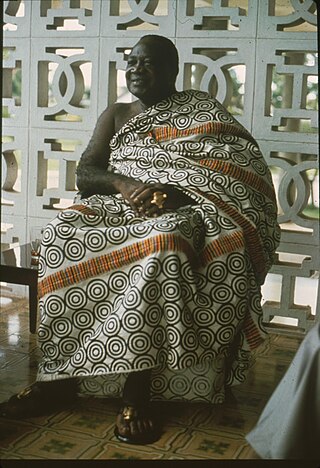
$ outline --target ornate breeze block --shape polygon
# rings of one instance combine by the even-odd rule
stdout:
[[[2,184],[3,244],[28,241],[29,225],[48,222],[62,206],[70,204],[76,192],[75,177],[76,164],[89,139],[98,116],[106,106],[116,100],[123,101],[132,99],[126,90],[124,75],[126,54],[142,35],[154,33],[169,37],[177,44],[181,59],[177,87],[208,90],[222,102],[256,138],[271,168],[278,193],[279,217],[283,231],[277,262],[268,278],[278,285],[278,300],[266,301],[264,307],[264,321],[272,325],[274,316],[296,318],[296,330],[306,332],[319,317],[320,311],[316,310],[317,282],[315,278],[319,267],[319,229],[315,211],[318,206],[317,86],[316,2],[309,0],[18,0],[5,0],[3,6],[4,15],[3,132]],[[297,294],[309,277],[311,297],[297,300]],[[268,279],[263,293],[268,300]]]

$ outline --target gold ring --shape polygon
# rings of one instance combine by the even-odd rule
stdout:
[[[155,204],[159,209],[162,209],[164,205],[165,199],[167,198],[167,194],[159,191],[157,191],[153,193],[153,197],[151,201],[151,204]]]

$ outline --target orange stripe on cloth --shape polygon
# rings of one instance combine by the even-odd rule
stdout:
[[[38,287],[38,296],[40,298],[49,293],[65,287],[70,286],[85,280],[122,267],[143,259],[152,254],[161,251],[177,251],[184,252],[192,265],[196,264],[198,260],[194,250],[186,240],[173,234],[162,234],[146,239],[101,256],[90,259],[78,264],[70,266],[65,269],[50,275],[39,282]]]
[[[262,244],[261,239],[255,227],[239,212],[225,201],[220,199],[212,194],[207,194],[201,191],[196,191],[206,198],[211,201],[228,215],[243,229],[246,245],[256,277],[260,284],[262,284],[265,278],[267,271],[266,261]]]
[[[69,207],[63,209],[62,211],[71,210],[75,210],[81,212],[86,215],[99,216],[99,212],[98,214],[96,211],[89,207],[85,205],[80,204],[76,204]]]
[[[243,324],[243,331],[246,339],[251,350],[253,350],[257,348],[264,340],[258,327],[255,323],[252,318],[248,313]]]
[[[208,159],[203,159],[199,161],[199,165],[203,165],[220,173],[222,173],[230,176],[257,190],[261,193],[265,195],[271,200],[275,202],[275,195],[273,187],[269,185],[266,181],[256,174],[247,171],[242,168],[228,162]]]
[[[149,134],[149,136],[155,138],[158,142],[167,141],[172,139],[194,135],[205,134],[215,134],[232,135],[240,137],[252,142],[252,143],[256,144],[255,140],[250,133],[234,124],[226,123],[215,121],[205,122],[205,123],[194,126],[184,129],[179,129],[175,127],[166,126],[154,128]]]
[[[212,241],[204,248],[199,257],[199,260],[202,265],[206,265],[212,261],[216,258],[223,255],[227,253],[233,252],[240,249],[244,249],[245,245],[242,231],[236,231],[232,233],[221,237]]]
[[[68,267],[45,278],[38,283],[38,296],[40,298],[47,294],[62,288],[67,287],[88,279],[135,262],[141,260],[154,253],[161,251],[177,251],[184,252],[187,256],[189,261],[193,267],[204,267],[216,258],[228,253],[244,248],[245,245],[242,231],[237,231],[214,240],[205,247],[200,254],[196,254],[194,250],[186,240],[173,234],[162,234],[149,239],[144,240],[132,245],[124,247],[114,252],[90,259],[84,262]]]

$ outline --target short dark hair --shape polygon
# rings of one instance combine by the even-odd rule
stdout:
[[[178,73],[179,69],[179,58],[177,49],[173,42],[169,39],[163,36],[151,34],[149,35],[142,36],[138,42],[145,42],[155,44],[157,48],[160,48],[162,55],[165,51],[165,55],[172,68],[171,70],[175,77]]]

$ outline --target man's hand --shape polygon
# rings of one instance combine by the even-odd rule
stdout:
[[[119,186],[119,190],[125,199],[136,213],[138,215],[145,217],[156,217],[160,215],[164,209],[174,209],[188,204],[192,204],[195,202],[186,195],[169,185],[159,184],[146,184],[133,180]],[[155,198],[154,196],[155,192],[159,192],[167,196],[163,201],[163,209],[154,203]]]

